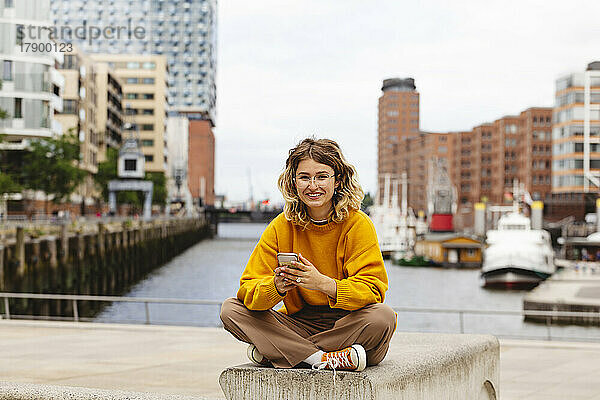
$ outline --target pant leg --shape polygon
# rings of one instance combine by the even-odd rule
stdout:
[[[230,298],[223,303],[220,316],[225,329],[240,341],[254,344],[260,353],[269,360],[277,368],[292,368],[320,349],[307,338],[319,331],[310,326],[285,314],[273,310],[259,311],[252,311],[245,307],[243,303],[235,298]]]
[[[396,314],[389,306],[379,303],[374,303],[354,311],[338,320],[332,329],[321,332],[314,335],[309,338],[312,341],[320,348],[325,351],[335,351],[356,344],[361,344],[365,349],[367,356],[367,365],[375,365],[382,361],[387,353],[391,339],[395,330],[396,324]]]

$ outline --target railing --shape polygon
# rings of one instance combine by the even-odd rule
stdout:
[[[145,324],[151,324],[149,305],[153,303],[164,304],[212,305],[222,306],[222,301],[210,300],[181,299],[165,298],[160,299],[152,298],[132,297],[110,296],[80,295],[39,294],[25,293],[4,293],[0,292],[0,298],[4,298],[4,319],[11,319],[9,304],[9,298],[31,299],[44,300],[63,300],[72,301],[73,314],[71,319],[75,322],[79,322],[85,320],[93,320],[89,318],[80,318],[78,310],[78,301],[118,302],[133,303],[143,303],[145,307]],[[52,319],[52,317],[31,316],[34,319]],[[62,319],[59,317],[54,317],[56,319]]]
[[[22,293],[10,293],[0,292],[0,298],[3,298],[4,306],[4,319],[11,319],[9,304],[9,299],[63,300],[72,301],[73,317],[23,316],[18,316],[19,318],[69,320],[76,322],[93,320],[93,318],[83,318],[79,316],[78,307],[78,301],[114,302],[131,303],[143,303],[145,311],[145,324],[151,324],[149,304],[210,305],[221,306],[223,302],[219,300],[209,300],[162,298],[127,297],[117,296],[75,295]],[[395,311],[400,312],[435,314],[455,314],[459,322],[459,333],[465,333],[465,315],[519,316],[524,317],[545,317],[546,337],[534,337],[538,339],[552,340],[560,338],[552,335],[552,320],[561,317],[575,317],[590,318],[600,320],[600,312],[578,312],[556,311],[526,310],[486,310],[464,309],[436,308],[404,307],[392,307]],[[579,339],[600,341],[600,336],[595,337],[559,337],[563,339]],[[515,335],[509,335],[513,338],[532,338],[531,336]]]
[[[544,339],[550,341],[553,339],[552,330],[552,320],[563,317],[576,317],[596,319],[600,322],[600,312],[583,312],[561,311],[525,310],[485,310],[463,309],[446,309],[430,308],[408,307],[393,307],[394,311],[402,312],[440,314],[456,314],[459,320],[460,334],[465,333],[464,324],[464,316],[467,315],[519,316],[524,317],[545,317],[546,335]],[[600,340],[600,336],[596,337],[591,337],[581,338],[573,337],[572,339]],[[529,336],[515,335],[511,335],[511,337],[522,338],[530,338]]]

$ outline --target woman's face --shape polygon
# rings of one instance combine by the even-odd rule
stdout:
[[[319,163],[311,159],[305,159],[300,162],[296,171],[295,182],[300,199],[309,209],[310,216],[314,219],[323,219],[327,217],[332,205],[332,199],[335,189],[340,184],[335,181],[335,177],[333,168],[325,164]]]

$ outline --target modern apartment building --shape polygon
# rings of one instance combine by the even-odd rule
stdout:
[[[106,159],[107,147],[119,148],[121,140],[123,120],[121,83],[112,70],[104,63],[94,61],[90,57],[74,47],[72,51],[65,53],[64,62],[61,66],[60,73],[65,77],[65,87],[63,93],[63,112],[56,115],[56,119],[61,123],[64,133],[73,133],[78,136],[80,145],[80,160],[79,167],[88,172],[88,175],[74,197],[73,202],[84,202],[88,205],[92,205],[99,196],[99,192],[95,186],[93,176],[98,170],[98,164]]]
[[[589,64],[585,71],[577,72],[561,77],[556,81],[555,104],[553,116],[552,143],[553,164],[552,175],[552,194],[548,201],[551,208],[550,212],[558,217],[573,215],[580,219],[588,212],[593,212],[600,185],[600,60]]]
[[[0,0],[0,55],[2,88],[0,90],[0,109],[7,111],[8,118],[0,121],[0,134],[6,135],[5,147],[24,150],[27,139],[49,137],[62,134],[62,128],[54,118],[54,113],[62,111],[63,105],[61,97],[65,79],[56,70],[56,66],[62,62],[62,53],[54,51],[54,47],[48,44],[53,43],[44,32],[40,38],[32,39],[27,35],[28,27],[48,26],[49,0]],[[35,43],[38,51],[32,52],[30,43]]]
[[[48,26],[49,0],[0,0],[0,79],[2,87],[0,89],[0,109],[6,113],[6,119],[0,119],[0,135],[5,135],[1,147],[10,151],[4,161],[8,163],[7,168],[13,168],[16,173],[22,164],[22,155],[31,139],[51,137],[62,134],[62,127],[54,117],[55,112],[62,112],[63,104],[61,96],[64,85],[64,79],[56,70],[56,66],[62,62],[62,53],[58,52],[45,32],[33,38],[28,35],[29,28],[36,30],[37,26]],[[1,204],[4,212],[23,214],[43,212],[43,203],[46,199],[45,193],[25,190],[21,193],[9,194],[8,208],[4,209],[5,202]],[[33,52],[32,45],[37,50]]]
[[[85,55],[76,51],[65,54],[65,61],[60,72],[65,77],[65,85],[63,93],[63,112],[55,116],[61,124],[64,133],[72,133],[78,136],[80,144],[80,156],[79,167],[92,174],[97,173],[99,140],[100,135],[96,121],[98,109],[96,83],[93,67],[93,61]]]
[[[166,140],[167,112],[168,68],[165,56],[144,55],[91,54],[92,61],[106,63],[113,70],[115,75],[122,83],[123,105],[124,115],[123,122],[133,124],[138,132],[145,160],[145,171],[167,173],[168,154]]]
[[[408,172],[410,181],[410,172],[411,164],[409,160],[410,151],[406,151],[410,145],[410,139],[419,135],[419,94],[416,89],[414,79],[410,78],[403,79],[397,78],[383,80],[381,97],[379,98],[378,113],[378,193],[383,193],[384,178],[385,174],[391,174],[394,179],[399,179],[403,171]]]
[[[89,53],[130,54],[148,54],[163,55],[168,59],[169,73],[169,101],[173,112],[185,111],[190,119],[207,119],[214,126],[215,122],[216,88],[216,42],[217,0],[51,0],[51,11],[54,24],[59,29],[83,27],[91,33],[84,38],[77,38],[73,35],[68,35],[68,29],[61,38],[64,41],[77,43],[80,48]],[[101,32],[93,39],[91,34],[95,27]]]
[[[108,148],[119,149],[122,142],[124,113],[123,106],[123,94],[122,87],[123,83],[107,63],[95,62],[93,66],[93,72],[96,78],[96,102],[98,105],[98,109],[96,113],[96,123],[99,133],[99,143],[98,162],[102,162],[106,160],[106,153]]]

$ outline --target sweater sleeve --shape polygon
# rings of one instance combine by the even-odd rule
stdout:
[[[279,294],[274,283],[274,270],[277,266],[277,255],[278,251],[276,231],[274,225],[274,220],[265,230],[251,255],[240,280],[240,287],[237,294],[237,298],[250,310],[269,310],[285,297]]]
[[[338,280],[336,279],[337,288],[336,299],[329,298],[330,307],[353,311],[370,304],[383,302],[388,288],[388,278],[374,228],[366,215],[348,231],[345,253],[346,260],[343,267],[346,278]]]

